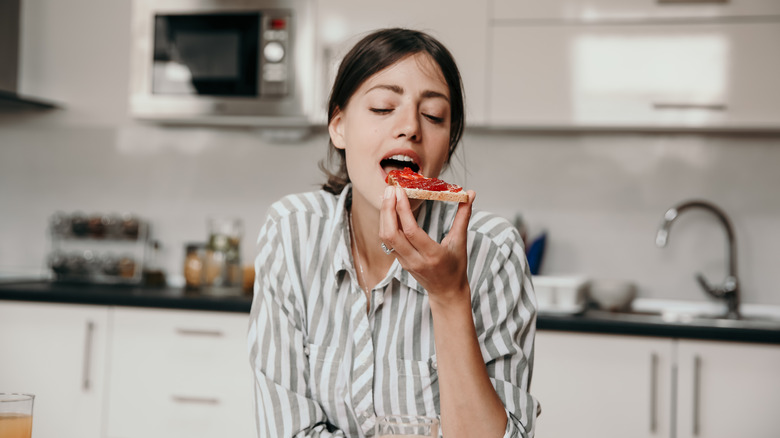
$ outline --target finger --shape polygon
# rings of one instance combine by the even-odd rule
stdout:
[[[471,216],[474,202],[476,195],[475,191],[469,190],[468,192],[468,201],[458,205],[458,209],[453,220],[453,224],[450,231],[442,242],[442,244],[448,244],[455,240],[465,242],[467,234],[468,226]]]
[[[405,237],[413,247],[423,254],[429,253],[437,249],[438,243],[429,237],[427,233],[418,226],[417,221],[412,211],[410,202],[404,190],[397,187],[396,196],[397,200],[396,207],[402,230]]]
[[[399,225],[399,220],[397,210],[397,193],[394,187],[388,186],[384,194],[380,212],[380,219],[379,236],[381,241],[389,248],[393,249],[392,255],[401,260],[413,253],[416,253],[416,249],[409,243]]]
[[[396,199],[395,190],[389,185],[385,190],[380,210],[379,238],[386,243],[393,243],[389,241],[398,228],[398,224],[396,210]]]

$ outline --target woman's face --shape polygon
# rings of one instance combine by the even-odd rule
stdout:
[[[345,108],[334,116],[329,125],[330,136],[335,146],[345,150],[347,168],[353,185],[353,197],[360,196],[379,210],[386,185],[385,178],[390,170],[409,167],[427,177],[438,177],[448,157],[451,124],[450,115],[450,92],[440,69],[428,54],[418,53],[404,58],[367,79],[355,92]],[[421,203],[417,202],[411,205],[416,209]]]

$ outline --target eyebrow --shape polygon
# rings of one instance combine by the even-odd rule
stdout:
[[[395,85],[382,84],[378,84],[366,91],[366,94],[371,91],[375,89],[383,89],[388,90],[397,94],[403,94],[404,90],[401,86]],[[422,93],[422,98],[441,98],[449,102],[449,98],[445,94],[435,91],[431,90],[427,90]]]

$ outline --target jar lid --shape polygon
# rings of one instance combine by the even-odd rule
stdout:
[[[189,242],[191,243],[187,243],[185,247],[187,252],[196,251],[199,249],[205,249],[206,247],[206,243],[202,242]]]

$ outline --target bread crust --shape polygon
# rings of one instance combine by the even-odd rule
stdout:
[[[408,198],[413,199],[433,200],[440,201],[445,201],[463,203],[468,202],[468,194],[464,191],[457,192],[443,191],[433,191],[418,189],[403,188]]]
[[[387,179],[389,184],[393,186],[402,188],[405,192],[408,198],[413,199],[431,200],[463,203],[468,202],[468,194],[462,190],[458,192],[444,191],[433,191],[421,189],[403,188],[395,179],[392,175],[389,175]]]

